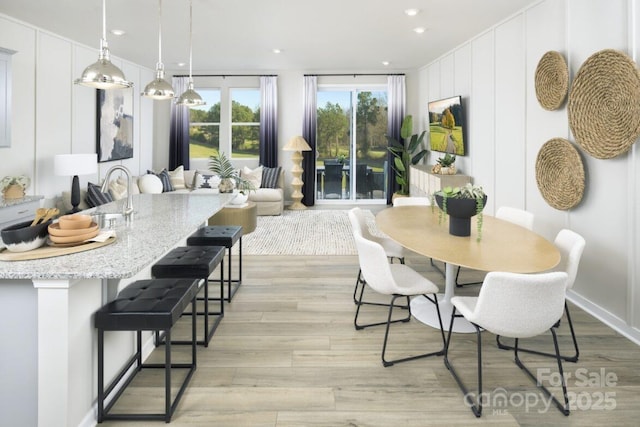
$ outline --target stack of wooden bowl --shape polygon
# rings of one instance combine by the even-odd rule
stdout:
[[[60,217],[57,223],[51,224],[48,228],[50,244],[54,246],[70,246],[79,244],[98,235],[99,231],[98,225],[92,221],[92,217],[88,215],[78,214],[66,215]]]

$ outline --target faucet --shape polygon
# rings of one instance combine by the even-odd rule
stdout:
[[[127,198],[126,203],[124,207],[124,216],[128,219],[133,212],[132,191],[132,178],[131,173],[125,166],[119,165],[113,165],[107,172],[103,183],[101,187],[101,192],[106,192],[108,188],[109,184],[109,178],[113,171],[118,170],[122,171],[126,175],[127,181]]]

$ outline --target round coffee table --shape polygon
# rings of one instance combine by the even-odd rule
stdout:
[[[219,211],[208,220],[208,225],[231,225],[242,226],[243,230],[243,235],[253,232],[256,228],[257,224],[257,203],[249,201],[245,204],[241,205],[234,205],[228,204]]]

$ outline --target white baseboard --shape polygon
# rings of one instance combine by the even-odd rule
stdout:
[[[640,346],[640,330],[629,325],[624,321],[618,317],[591,302],[575,292],[570,290],[567,295],[567,299],[571,302],[607,325],[636,344]]]

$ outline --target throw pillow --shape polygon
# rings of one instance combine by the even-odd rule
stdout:
[[[163,192],[163,185],[160,179],[154,174],[148,174],[141,176],[138,180],[138,186],[141,193],[145,193],[156,194]]]
[[[195,170],[184,170],[184,180],[186,188],[191,189],[193,188],[195,175],[197,171]]]
[[[93,184],[89,182],[88,185],[87,192],[86,201],[89,207],[95,207],[107,203],[114,201],[112,197],[108,192],[102,192],[100,186]]]
[[[161,180],[163,188],[162,192],[167,192],[174,191],[168,171],[164,168],[161,172],[156,174],[154,171],[148,170],[147,171],[148,174],[152,174],[155,175]]]
[[[119,200],[123,199],[127,197],[127,180],[123,177],[119,177],[116,179],[110,181],[109,186],[109,192],[114,200]]]
[[[220,179],[216,174],[210,173],[204,173],[198,170],[194,176],[193,189],[217,189],[219,185]]]
[[[281,167],[271,168],[263,167],[262,179],[261,188],[277,188],[278,181],[281,171]]]
[[[250,182],[253,186],[256,189],[260,188],[263,174],[263,167],[259,166],[255,169],[251,169],[245,166],[241,172],[241,177]]]
[[[182,189],[186,188],[185,182],[184,171],[184,167],[181,165],[172,171],[168,171],[169,178],[172,186],[174,190]]]

